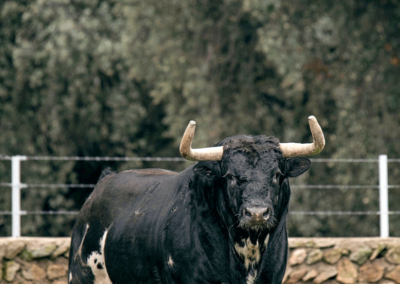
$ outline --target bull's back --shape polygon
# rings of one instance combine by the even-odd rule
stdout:
[[[172,179],[178,173],[159,169],[144,169],[142,170],[130,170],[122,172],[118,174],[111,174],[103,178],[95,188],[93,192],[85,203],[80,212],[79,218],[89,222],[99,222],[104,226],[109,226],[117,218],[124,216],[128,213],[141,207],[142,203],[151,200],[155,192],[162,195],[162,191],[166,189],[165,185],[170,184]]]
[[[111,284],[116,282],[111,282],[107,267],[105,255],[114,259],[116,255],[112,252],[119,250],[115,247],[115,240],[122,245],[121,241],[130,236],[128,242],[136,242],[132,236],[137,236],[137,243],[142,235],[147,235],[146,230],[140,229],[144,223],[150,228],[155,225],[160,216],[161,204],[173,194],[171,190],[176,182],[176,172],[157,169],[146,169],[142,170],[131,170],[116,174],[109,174],[101,180],[85,203],[81,210],[75,225],[71,241],[69,283],[94,283]],[[118,258],[125,258],[121,254]]]

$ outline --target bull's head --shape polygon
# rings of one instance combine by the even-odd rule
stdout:
[[[288,143],[280,143],[275,137],[257,136],[237,136],[228,138],[218,143],[216,147],[197,149],[192,149],[191,146],[194,135],[196,123],[192,120],[188,125],[181,142],[180,149],[182,156],[189,160],[198,161],[220,161],[213,165],[219,167],[217,171],[210,169],[212,174],[220,181],[224,179],[225,198],[229,208],[236,217],[238,227],[248,231],[261,231],[272,229],[276,224],[279,218],[287,209],[290,193],[287,178],[297,176],[308,170],[311,165],[310,159],[300,157],[318,154],[324,148],[325,142],[323,133],[315,117],[310,115],[309,120],[310,127],[313,137],[313,143],[308,144]]]
[[[236,136],[225,139],[211,148],[197,149],[192,149],[191,144],[194,136],[195,122],[191,121],[186,130],[180,146],[181,155],[189,160],[200,161],[194,168],[195,174],[190,186],[193,198],[192,203],[197,209],[192,216],[195,220],[196,216],[209,216],[206,224],[218,223],[229,239],[229,244],[236,250],[236,256],[241,259],[247,283],[281,283],[285,271],[288,246],[286,226],[286,217],[290,196],[289,177],[295,177],[303,173],[310,168],[311,164],[310,160],[303,157],[317,154],[324,148],[325,142],[322,131],[315,117],[310,115],[309,122],[314,141],[310,144],[286,143],[279,143],[278,138],[262,136]],[[203,219],[201,226],[206,226]],[[259,278],[260,282],[252,282]]]

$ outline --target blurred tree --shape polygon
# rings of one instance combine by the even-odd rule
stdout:
[[[400,157],[398,134],[400,97],[398,85],[400,62],[399,56],[400,6],[395,0],[364,1],[254,0],[124,0],[53,0],[41,1],[6,0],[0,4],[0,146],[2,154],[88,156],[178,156],[178,143],[190,118],[198,122],[195,147],[209,146],[228,136],[238,134],[262,134],[278,136],[283,142],[309,142],[311,138],[306,117],[312,113],[318,118],[326,135],[327,147],[319,157],[344,158],[375,158],[383,152],[392,157]],[[109,165],[118,170],[134,167],[153,166],[179,170],[188,164],[51,162],[24,162],[23,181],[31,183],[95,183],[102,169]],[[336,210],[349,211],[378,210],[377,190],[332,190],[294,189],[291,210],[317,211]],[[289,230],[292,236],[362,236],[379,235],[379,225],[377,216],[358,217],[292,216]],[[315,164],[310,173],[293,183],[377,185],[377,164],[333,164]],[[24,189],[23,206],[24,210],[67,210],[79,208],[91,190],[65,189]],[[73,218],[34,215],[23,218],[23,235],[68,235]],[[0,179],[9,182],[9,164],[0,162]],[[391,184],[400,184],[400,168],[391,165]],[[390,209],[395,209],[399,203],[400,193],[392,189]],[[9,235],[9,219],[0,219],[0,234]],[[9,209],[9,194],[0,197],[3,210]],[[391,219],[392,235],[396,226],[400,226],[400,220]]]
[[[2,152],[8,154],[74,156],[146,156],[150,154],[162,155],[171,140],[161,136],[166,127],[162,121],[164,114],[162,105],[154,105],[149,94],[149,87],[145,80],[136,79],[129,75],[130,66],[126,62],[122,48],[130,48],[123,44],[124,34],[120,33],[124,24],[114,10],[114,4],[106,1],[83,1],[79,4],[62,1],[7,1],[2,4],[1,55],[0,87],[2,135],[0,141]],[[24,162],[28,165],[23,168],[23,180],[28,183],[95,183],[102,169],[102,164],[83,162],[60,162],[44,163]],[[57,210],[79,208],[88,195],[89,190],[75,189],[69,190],[57,188],[53,189],[28,189],[23,192],[23,210]],[[72,218],[62,216],[46,218],[57,220],[50,223],[41,215],[24,217],[23,234],[55,235],[66,234],[65,224],[68,220],[70,227]],[[9,197],[5,200],[9,204]]]

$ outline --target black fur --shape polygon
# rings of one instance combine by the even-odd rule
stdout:
[[[289,177],[294,177],[306,171],[311,165],[309,160],[304,158],[284,159],[279,148],[279,140],[273,137],[257,136],[236,136],[225,139],[216,145],[225,147],[222,161],[212,162],[199,162],[180,173],[154,169],[150,170],[134,170],[105,176],[83,207],[76,223],[72,240],[69,269],[73,276],[71,283],[93,283],[93,277],[86,264],[86,257],[92,250],[98,250],[99,240],[105,230],[109,229],[105,247],[105,267],[113,284],[144,283],[246,283],[246,278],[249,274],[258,275],[254,283],[281,283],[285,271],[288,248],[286,226],[286,218],[290,196]],[[235,243],[244,246],[243,240],[249,239],[254,244],[260,244],[261,260],[246,269],[242,258],[235,249]],[[243,214],[245,206],[267,206],[270,210],[270,218],[265,222],[254,224]],[[90,228],[84,240],[83,232],[86,224],[90,224]],[[269,236],[268,246],[264,246],[264,240]],[[83,242],[82,249],[79,253],[79,246]]]
[[[111,174],[115,174],[116,173],[112,171],[110,167],[108,167],[102,171],[100,176],[98,180],[96,185],[98,185],[102,179],[106,177],[106,176]]]

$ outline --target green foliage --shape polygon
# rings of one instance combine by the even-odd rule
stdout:
[[[278,136],[282,142],[310,142],[310,136],[306,117],[311,114],[317,117],[326,135],[327,147],[318,158],[375,158],[385,152],[391,159],[400,157],[397,129],[400,121],[399,60],[400,7],[395,0],[375,1],[210,0],[124,0],[37,0],[33,1],[7,0],[0,3],[0,153],[7,155],[102,156],[178,156],[178,145],[184,129],[191,118],[199,122],[194,147],[207,147],[228,136],[239,134],[264,134]],[[23,163],[23,183],[95,183],[105,165],[118,170],[135,167],[161,167],[180,170],[189,163],[137,163],[41,162],[29,161]],[[332,190],[294,189],[290,210],[303,211],[349,211],[378,210],[377,190]],[[362,236],[379,235],[378,217],[355,217],[292,216],[289,228],[291,236]],[[292,184],[377,184],[377,164],[330,164],[314,164],[312,171]],[[27,210],[77,210],[91,191],[89,189],[23,189],[22,209]],[[30,215],[23,218],[23,235],[64,235],[70,233],[73,217]],[[7,188],[1,188],[0,210],[9,210],[10,196]],[[9,182],[9,162],[0,162],[0,181]],[[400,169],[391,163],[390,184],[400,184]],[[10,235],[10,218],[0,219],[0,235]],[[400,194],[392,189],[389,207],[394,211],[399,203]],[[391,218],[392,236],[400,222]]]

